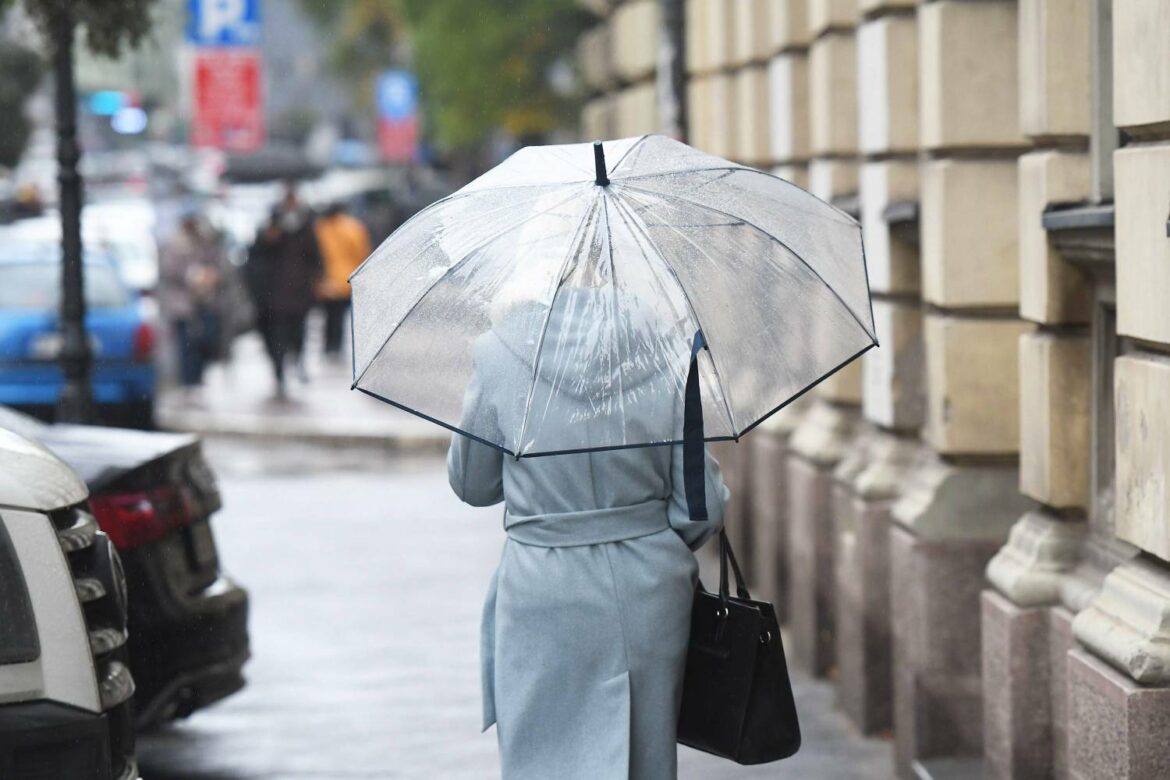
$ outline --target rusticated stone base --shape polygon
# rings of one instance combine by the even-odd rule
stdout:
[[[1075,649],[1068,653],[1069,737],[1069,777],[1075,780],[1163,780],[1170,777],[1170,688],[1142,686],[1083,650]]]
[[[754,539],[750,550],[744,553],[752,558],[751,573],[752,593],[756,598],[771,602],[781,623],[787,622],[787,588],[786,553],[788,502],[787,479],[788,437],[762,429],[751,436],[752,531]]]
[[[877,733],[892,725],[892,684],[889,567],[890,500],[870,501],[855,497],[845,486],[837,484],[838,530],[836,542],[836,601],[835,630],[837,675],[836,682],[838,702],[844,712],[862,733]]]
[[[1078,646],[1073,636],[1072,629],[1073,614],[1063,606],[1048,609],[1049,634],[1048,647],[1050,662],[1050,684],[1052,727],[1053,777],[1057,780],[1065,780],[1069,777],[1068,766],[1068,687],[1067,680],[1068,652]]]
[[[996,780],[1029,780],[1052,777],[1051,683],[1048,644],[1049,624],[1047,607],[1022,608],[995,591],[986,589],[982,595],[982,651],[984,750],[989,775]]]
[[[788,520],[788,596],[789,622],[792,632],[792,660],[806,671],[816,676],[825,676],[833,664],[834,645],[833,636],[834,524],[831,499],[832,479],[831,470],[793,454],[788,460],[789,515]]]
[[[890,530],[891,599],[893,620],[895,761],[898,777],[913,778],[912,761],[935,756],[980,756],[982,749],[982,700],[979,603],[985,565],[1000,545],[996,541],[946,538],[921,538],[898,524]]]

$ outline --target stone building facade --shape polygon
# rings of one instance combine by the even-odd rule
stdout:
[[[791,662],[836,681],[840,708],[861,732],[893,732],[895,773],[901,777],[944,777],[981,768],[989,778],[1156,779],[1170,770],[1170,0],[590,0],[599,21],[580,41],[581,69],[592,93],[581,118],[586,140],[659,131],[670,37],[661,28],[672,4],[683,5],[688,143],[706,151],[776,173],[858,217],[863,229],[880,346],[721,454],[737,496],[729,521],[734,537],[750,548],[751,578],[789,623]]]

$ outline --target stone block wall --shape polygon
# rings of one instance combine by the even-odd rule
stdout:
[[[924,778],[939,757],[992,778],[1150,778],[1170,776],[1164,748],[1170,712],[1170,468],[1170,0],[685,0],[689,144],[790,180],[855,216],[862,226],[879,348],[819,386],[801,404],[757,429],[727,457],[730,482],[742,493],[733,508],[755,588],[776,603],[792,629],[791,661],[837,680],[840,709],[863,731],[894,730],[896,774]],[[582,74],[590,94],[581,114],[586,138],[655,131],[657,34],[647,31],[660,0],[627,0],[596,5],[602,21],[578,43]]]

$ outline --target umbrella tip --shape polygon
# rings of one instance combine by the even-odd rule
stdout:
[[[600,186],[605,186],[609,185],[610,181],[608,177],[602,141],[595,141],[593,145],[596,177],[595,183]]]

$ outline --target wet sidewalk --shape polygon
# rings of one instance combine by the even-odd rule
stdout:
[[[253,440],[208,442],[208,455],[220,478],[225,504],[214,520],[223,566],[251,592],[252,659],[245,671],[249,684],[238,695],[139,740],[144,780],[489,780],[500,777],[495,730],[480,734],[479,623],[484,596],[503,544],[499,507],[475,508],[459,503],[451,493],[440,457],[409,458],[295,444],[260,446]],[[747,768],[684,748],[680,750],[680,780],[890,780],[890,742],[860,738],[833,705],[833,686],[793,673],[804,738],[802,750],[788,761]]]
[[[433,424],[350,389],[351,371],[348,355],[339,363],[326,362],[321,354],[319,321],[311,319],[307,349],[307,383],[298,379],[296,370],[290,370],[287,399],[277,400],[271,366],[258,333],[250,332],[234,342],[231,360],[210,367],[204,385],[194,398],[187,398],[179,387],[169,386],[160,391],[156,417],[160,428],[219,436],[301,441],[337,446],[366,445],[404,452],[443,452],[449,444],[449,434]]]

